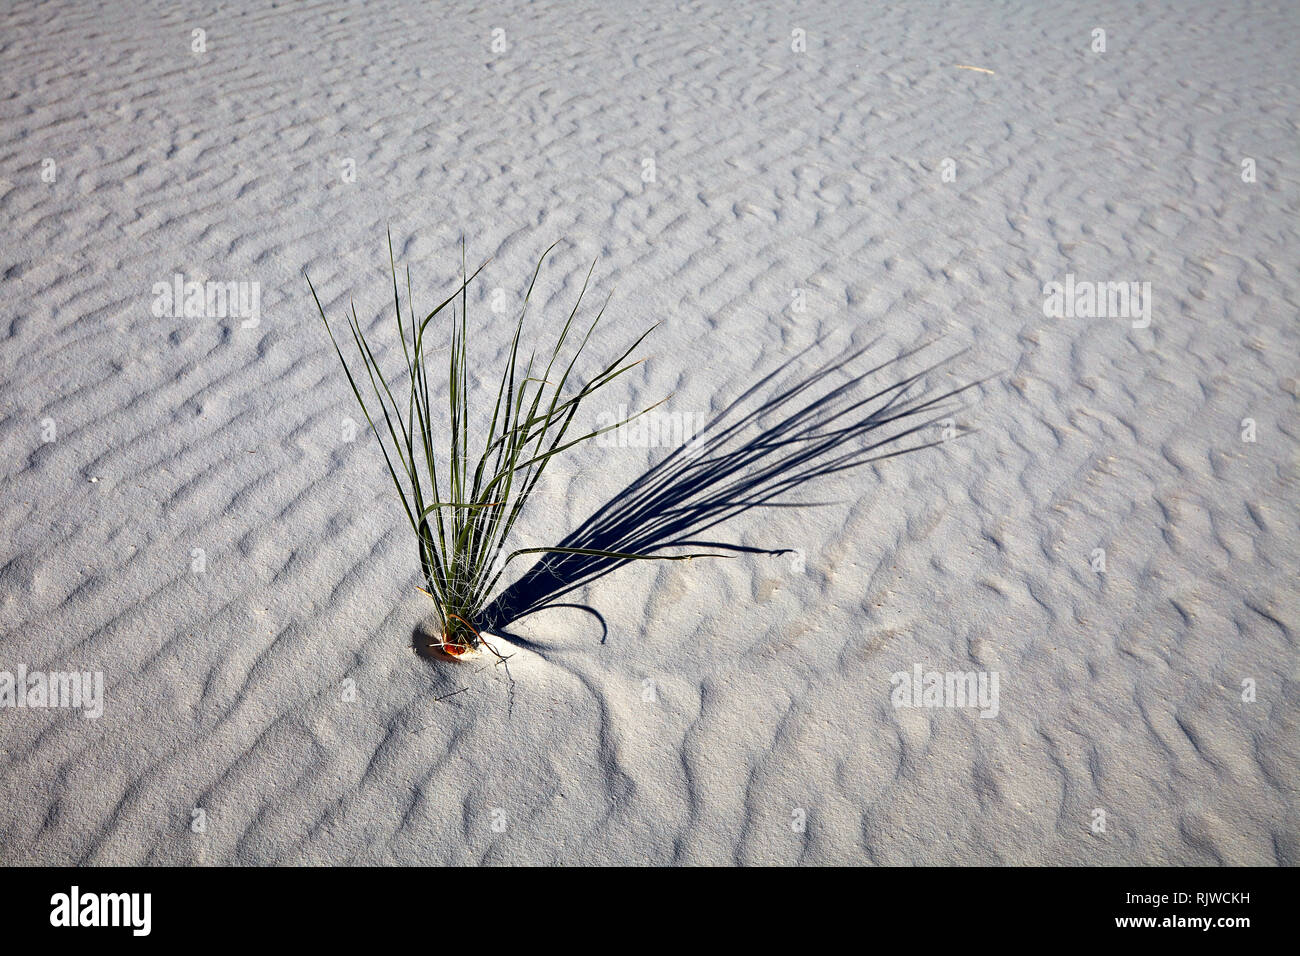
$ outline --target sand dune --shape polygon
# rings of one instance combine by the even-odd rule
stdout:
[[[0,11],[0,281],[0,672],[103,672],[103,710],[0,707],[0,863],[1300,863],[1297,685],[1300,543],[1297,479],[1300,8],[1290,3],[781,3],[287,4],[129,4],[116,11],[61,0]],[[354,297],[361,321],[382,336],[392,320],[383,235],[388,229],[425,305],[455,284],[463,234],[472,259],[494,258],[471,298],[488,390],[532,266],[545,245],[563,238],[533,304],[545,323],[565,315],[592,258],[598,297],[614,292],[600,355],[656,320],[647,362],[609,400],[709,421],[756,385],[760,399],[861,347],[865,395],[927,366],[923,343],[945,361],[922,383],[939,391],[992,376],[923,436],[939,445],[801,485],[809,509],[747,509],[707,534],[755,550],[726,561],[624,566],[503,627],[513,685],[492,661],[432,662],[412,652],[412,631],[429,612],[409,534],[373,437],[367,436],[301,279],[305,268],[334,316]],[[606,508],[671,450],[636,441],[581,448],[555,466],[518,532],[522,545],[552,544]],[[928,671],[999,675],[996,717],[969,707],[896,707],[894,674]],[[1149,316],[1045,316],[1045,285],[1146,282]],[[184,316],[158,301],[175,277],[257,291],[257,314]]]

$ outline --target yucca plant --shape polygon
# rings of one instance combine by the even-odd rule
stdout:
[[[552,245],[541,256],[525,294],[485,435],[471,439],[472,384],[468,340],[479,331],[469,324],[467,288],[487,264],[467,275],[462,254],[462,281],[451,294],[419,321],[412,302],[410,270],[406,268],[407,306],[404,320],[390,233],[388,240],[397,332],[404,364],[397,377],[408,386],[405,401],[392,390],[352,306],[348,325],[380,412],[374,416],[333,332],[310,278],[309,288],[353,392],[377,440],[416,540],[421,571],[442,627],[435,646],[455,657],[483,645],[480,614],[509,562],[522,555],[549,552],[633,560],[686,560],[711,554],[655,555],[563,547],[522,548],[506,553],[506,542],[548,463],[564,451],[645,414],[666,399],[618,422],[571,438],[567,436],[584,400],[641,362],[627,360],[655,326],[640,334],[616,360],[564,396],[578,361],[609,303],[608,297],[566,361],[561,357],[595,267],[590,268],[575,304],[540,364],[534,348],[524,363],[520,349],[528,300]],[[426,330],[450,340],[445,365],[448,387],[449,436],[444,440],[436,433],[428,371],[429,357],[443,351],[426,347]]]

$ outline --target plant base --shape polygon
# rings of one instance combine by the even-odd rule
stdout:
[[[460,658],[478,649],[480,642],[478,631],[459,617],[450,617],[443,625],[440,636],[434,643],[435,648],[454,658]]]

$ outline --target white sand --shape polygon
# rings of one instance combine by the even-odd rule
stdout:
[[[548,3],[466,4],[147,4],[9,4],[0,15],[0,279],[0,468],[0,669],[104,671],[104,713],[0,708],[0,863],[530,862],[1300,863],[1297,438],[1300,7],[1293,3],[896,3]],[[387,332],[385,230],[389,225],[426,307],[454,280],[463,230],[473,259],[495,256],[474,301],[485,367],[498,368],[510,317],[489,310],[494,287],[515,307],[537,254],[563,236],[533,313],[555,323],[598,255],[597,294],[617,289],[596,353],[606,355],[654,320],[650,359],[591,411],[672,398],[666,411],[710,415],[811,345],[782,375],[805,375],[855,343],[879,363],[940,334],[939,352],[970,351],[930,377],[935,388],[997,374],[955,419],[978,432],[933,449],[806,484],[802,499],[837,503],[811,510],[748,510],[705,536],[804,555],[624,567],[563,599],[599,612],[551,608],[512,624],[513,703],[499,667],[427,661],[412,652],[412,629],[426,613],[412,541],[372,436],[341,442],[342,419],[360,419],[305,291],[306,267],[336,319],[353,294],[363,321]],[[519,529],[520,545],[555,543],[666,452],[590,445],[557,464]],[[923,668],[999,674],[999,713],[893,707],[890,674]],[[1119,318],[1045,318],[1043,284],[1083,279],[1151,283],[1150,328]],[[154,317],[153,286],[173,277],[259,283],[261,320]]]

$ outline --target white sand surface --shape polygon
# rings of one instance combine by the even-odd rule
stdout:
[[[104,672],[103,716],[72,709],[0,708],[0,863],[1300,863],[1298,523],[1300,4],[1268,2],[740,3],[75,3],[57,0],[0,10],[0,469],[0,670]],[[372,435],[342,440],[357,410],[306,292],[305,268],[337,320],[351,298],[393,364],[385,229],[427,308],[456,281],[463,234],[472,260],[494,257],[470,298],[486,397],[503,356],[513,310],[545,245],[562,238],[531,307],[542,330],[563,319],[593,258],[595,297],[615,293],[592,358],[608,356],[653,321],[647,363],[622,378],[589,414],[671,398],[662,411],[711,419],[752,387],[765,400],[787,382],[845,383],[823,365],[861,346],[864,396],[952,354],[924,383],[940,390],[992,376],[951,413],[958,440],[803,483],[788,496],[819,508],[748,508],[699,538],[791,553],[621,567],[502,629],[514,687],[490,660],[456,663],[417,656],[412,632],[427,614],[412,538]],[[520,546],[551,544],[618,501],[668,450],[589,444],[556,464],[517,530]],[[923,670],[998,674],[998,712],[893,706],[891,674]],[[1044,285],[1077,279],[1150,283],[1151,320],[1044,316]],[[258,283],[261,319],[154,316],[154,287],[186,279]]]

